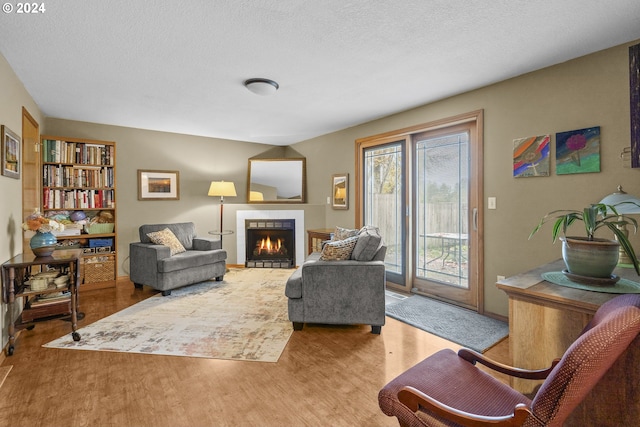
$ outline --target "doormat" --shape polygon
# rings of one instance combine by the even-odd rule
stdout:
[[[388,305],[385,312],[388,316],[443,338],[479,352],[484,352],[509,335],[509,328],[507,323],[496,319],[481,315],[476,312],[432,299],[418,295],[414,295],[400,302]]]
[[[267,362],[277,362],[293,331],[292,324],[288,321],[287,299],[284,293],[285,282],[293,271],[286,269],[233,269],[226,274],[221,282],[209,281],[173,290],[170,296],[156,295],[78,330],[81,340],[75,343],[70,333],[43,346],[50,348],[121,352]]]

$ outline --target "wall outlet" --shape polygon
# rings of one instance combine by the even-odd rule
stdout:
[[[325,202],[329,205],[331,202],[330,196],[327,197],[327,202]]]
[[[497,275],[497,281],[501,281],[505,279],[505,276],[501,275]]]

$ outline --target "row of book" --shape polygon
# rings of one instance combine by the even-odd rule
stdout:
[[[88,209],[115,208],[114,190],[80,190],[76,189],[70,190],[63,190],[48,188],[43,188],[43,205],[44,209]]]
[[[113,145],[105,145],[64,141],[58,140],[43,140],[43,162],[67,163],[71,163],[95,165],[113,165],[115,158],[115,149]]]
[[[50,187],[105,187],[110,188],[114,186],[114,170],[110,167],[89,167],[81,168],[73,166],[43,165],[43,186]]]

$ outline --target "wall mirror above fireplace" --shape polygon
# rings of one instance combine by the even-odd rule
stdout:
[[[305,203],[306,171],[306,158],[284,158],[264,159],[249,159],[248,172],[248,180],[247,199],[248,203]]]

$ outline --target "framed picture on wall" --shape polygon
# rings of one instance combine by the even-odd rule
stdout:
[[[0,129],[2,154],[1,152],[2,171],[2,175],[16,179],[20,178],[21,161],[20,156],[21,142],[19,137],[3,124]]]
[[[346,210],[348,209],[348,176],[347,172],[342,174],[336,174],[332,175],[332,208],[339,210],[341,209]]]
[[[138,170],[138,200],[179,200],[179,171],[147,170]]]

